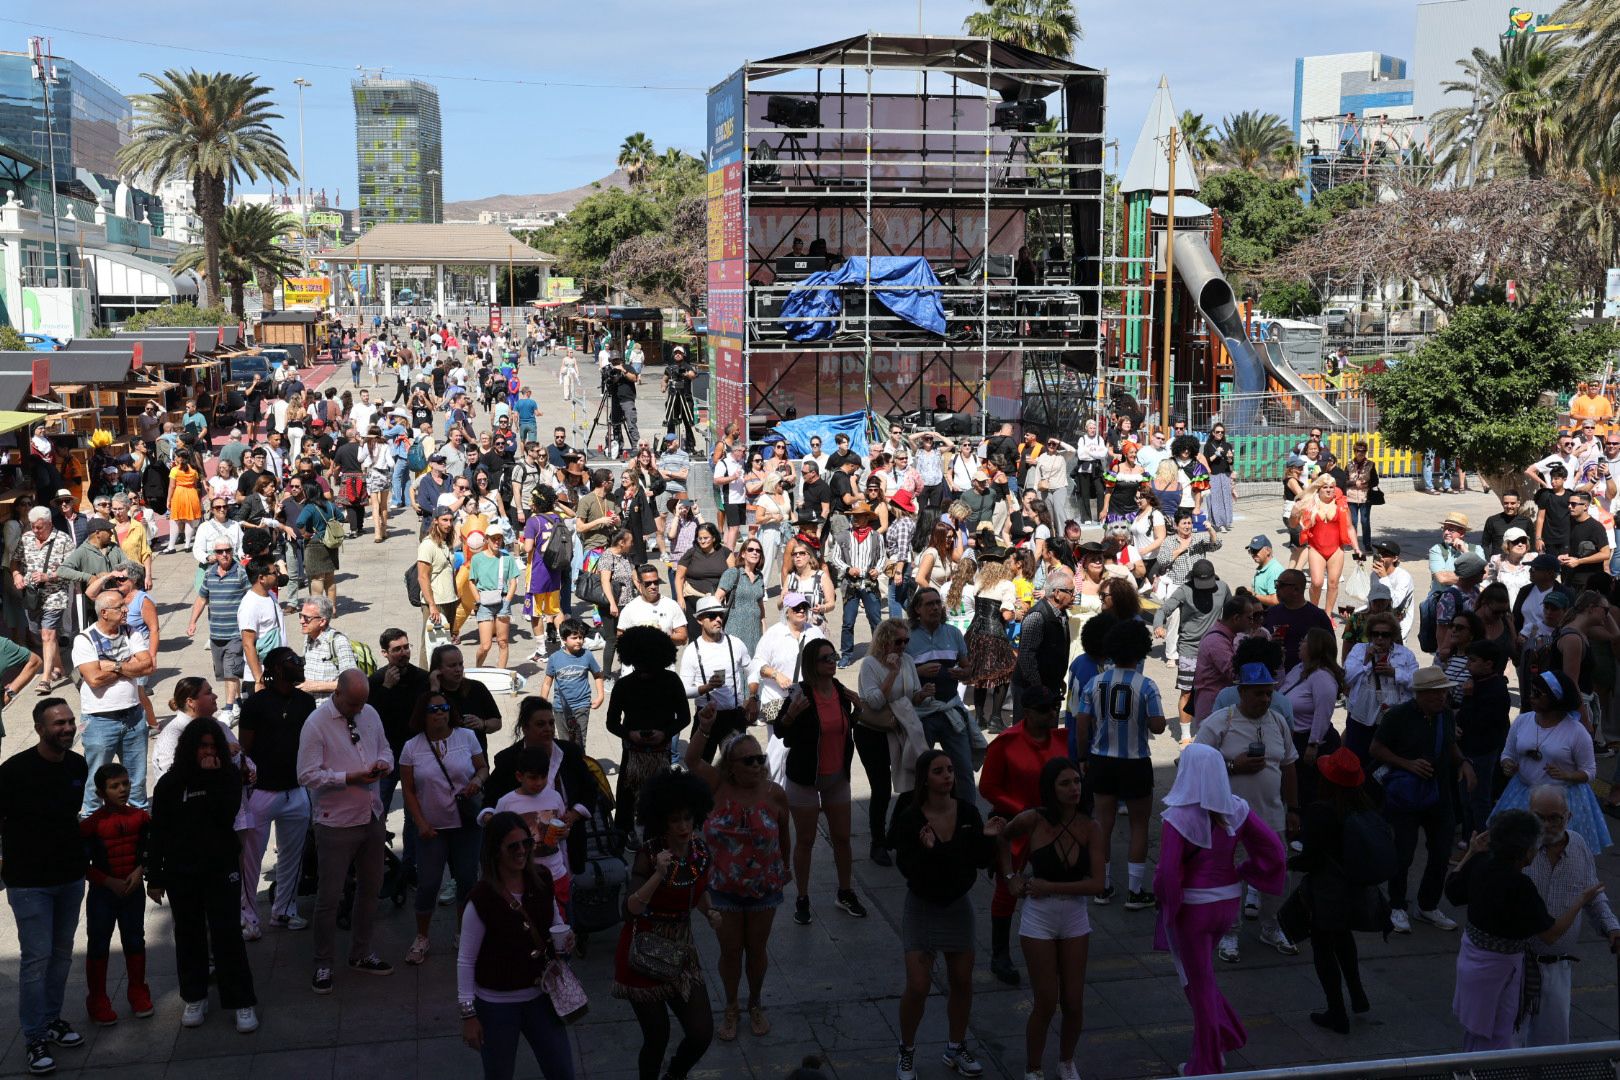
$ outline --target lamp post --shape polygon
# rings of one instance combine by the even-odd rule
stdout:
[[[304,119],[304,90],[313,84],[299,76],[293,80],[298,89],[299,168],[301,221],[301,252],[304,276],[309,275],[308,238],[308,209],[305,176]]]
[[[440,174],[438,169],[431,168],[426,171],[425,175],[430,178],[430,184],[427,204],[424,208],[428,223],[438,223],[436,209],[437,201],[434,195]]]

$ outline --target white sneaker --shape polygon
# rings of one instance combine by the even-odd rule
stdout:
[[[247,1034],[256,1031],[259,1025],[255,1007],[251,1006],[235,1010],[235,1025],[238,1033]]]
[[[1234,933],[1227,933],[1220,939],[1217,949],[1217,957],[1224,962],[1231,963],[1236,963],[1240,960],[1238,936]]]
[[[1026,1070],[1023,1080],[1045,1080],[1045,1075],[1043,1071],[1039,1069]]]
[[[1299,949],[1286,935],[1276,923],[1262,925],[1260,935],[1262,943],[1273,947],[1276,951],[1285,956],[1293,956],[1298,955]]]
[[[204,1023],[208,1006],[208,1001],[185,1002],[181,1023],[183,1027],[192,1028],[199,1027]]]
[[[1393,931],[1402,934],[1411,934],[1411,927],[1407,912],[1402,909],[1393,909],[1390,915]]]
[[[1451,931],[1457,928],[1457,922],[1438,909],[1432,910],[1425,910],[1419,909],[1415,915],[1418,920],[1429,924],[1443,931]]]
[[[1073,1059],[1065,1061],[1060,1060],[1057,1064],[1058,1072],[1058,1080],[1080,1080],[1080,1075]]]
[[[422,935],[417,935],[405,956],[405,963],[411,965],[418,965],[423,963],[429,952],[429,939]]]
[[[455,902],[457,889],[457,884],[453,878],[448,878],[441,887],[437,899],[439,905],[446,906]]]
[[[1251,920],[1259,918],[1260,900],[1258,890],[1249,887],[1246,891],[1245,901],[1243,907],[1243,917]]]
[[[257,924],[244,924],[241,929],[241,932],[244,942],[252,942],[260,940],[263,935],[262,928]]]
[[[598,633],[586,641],[585,650],[598,650],[605,647],[605,641]]]

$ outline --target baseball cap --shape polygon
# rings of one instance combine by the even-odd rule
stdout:
[[[1509,543],[1520,541],[1529,539],[1528,533],[1522,528],[1518,527],[1514,527],[1507,530],[1503,535],[1503,541]]]
[[[1561,568],[1555,555],[1541,553],[1531,560],[1530,569],[1555,573]]]
[[[678,435],[673,432],[667,432],[662,440],[666,443],[678,442]]]
[[[1457,557],[1454,564],[1454,570],[1459,578],[1473,577],[1483,575],[1486,568],[1485,561],[1477,555],[1470,552]]]
[[[1383,600],[1392,601],[1392,595],[1390,589],[1383,581],[1379,580],[1374,582],[1370,587],[1368,593],[1368,603],[1378,600]]]
[[[1380,540],[1375,543],[1374,548],[1377,554],[1389,557],[1399,557],[1401,553],[1400,545],[1394,541],[1386,540]]]
[[[1190,582],[1195,590],[1214,590],[1218,584],[1218,580],[1215,570],[1211,561],[1207,559],[1198,559],[1191,567]]]
[[[101,531],[112,531],[113,526],[107,519],[98,517],[90,520],[87,525],[87,533],[92,534]]]
[[[1269,536],[1264,534],[1257,534],[1248,543],[1247,548],[1251,553],[1255,553],[1261,550],[1273,547],[1273,543]]]
[[[446,464],[447,462],[446,455],[436,453],[429,456],[428,460],[430,464]]]
[[[1555,589],[1548,593],[1543,602],[1544,607],[1551,606],[1567,611],[1572,607],[1572,600],[1569,593],[1562,589]]]
[[[1269,667],[1262,663],[1250,663],[1242,666],[1238,673],[1237,686],[1271,686],[1275,684],[1275,678]]]
[[[801,593],[794,591],[789,591],[782,596],[782,606],[784,610],[790,609],[809,604],[810,600]]]

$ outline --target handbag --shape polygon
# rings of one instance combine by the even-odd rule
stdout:
[[[628,960],[630,969],[649,979],[659,982],[670,982],[679,977],[687,964],[690,952],[690,945],[638,926],[632,932]]]
[[[551,1002],[554,1010],[563,1024],[572,1024],[588,1012],[588,997],[582,984],[565,962],[553,954],[536,983]],[[519,916],[534,941],[536,959],[551,951],[551,944],[528,917],[519,904],[508,898],[509,905]]]
[[[1390,767],[1382,779],[1384,788],[1386,809],[1402,813],[1416,813],[1435,807],[1440,801],[1440,786],[1438,776],[1440,755],[1444,747],[1444,722],[1436,717],[1436,740],[1434,768],[1436,774],[1425,779],[1405,770]]]
[[[455,783],[449,774],[442,758],[434,747],[431,739],[427,739],[428,746],[436,761],[452,792],[456,792],[454,800],[460,822],[460,827],[477,829],[480,808],[476,801],[459,793]]]
[[[601,558],[583,572],[574,590],[574,595],[586,603],[604,609],[610,606],[608,597],[602,587],[600,579]]]
[[[35,612],[40,611],[43,607],[46,591],[48,586],[42,583],[25,585],[23,592],[25,606],[28,611]],[[48,572],[49,563],[60,534],[56,534],[51,537],[45,549],[42,563],[42,567]]]
[[[503,554],[501,558],[497,589],[478,590],[477,598],[480,605],[491,607],[497,607],[504,598],[509,580],[506,574],[506,559],[510,557]]]

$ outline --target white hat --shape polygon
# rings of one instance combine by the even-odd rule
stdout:
[[[1522,527],[1514,527],[1507,530],[1503,535],[1503,542],[1510,543],[1521,540],[1529,540],[1529,535]]]
[[[726,610],[725,605],[711,596],[704,596],[697,604],[693,612],[694,617],[699,617],[712,612],[722,612]]]

